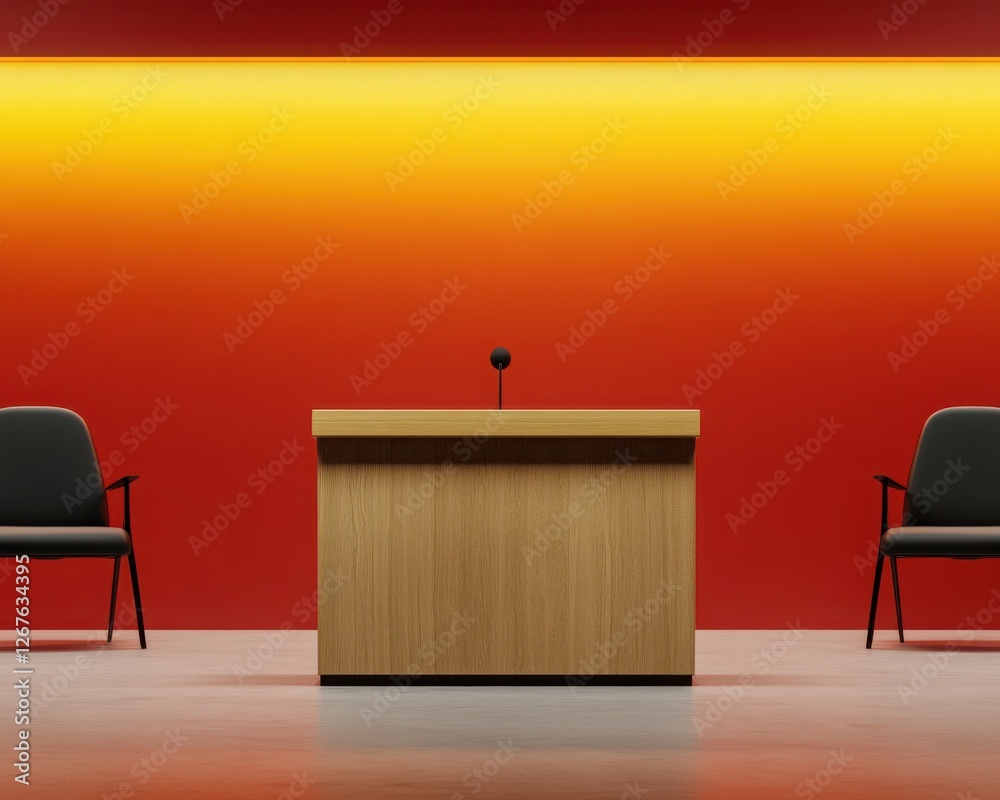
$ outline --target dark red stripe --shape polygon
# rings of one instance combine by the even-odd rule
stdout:
[[[673,3],[648,0],[585,0],[570,14],[559,13],[574,8],[573,0],[441,0],[390,0],[402,11],[388,12],[389,0],[367,0],[272,2],[265,0],[179,0],[152,2],[124,0],[5,0],[0,11],[1,53],[22,56],[308,56],[341,55],[341,42],[353,42],[356,26],[378,32],[362,50],[364,55],[531,56],[668,56],[689,48],[714,56],[988,56],[1000,54],[1000,4],[993,0],[905,0],[896,3],[853,0],[749,0],[695,0]],[[372,12],[389,22],[384,25],[372,20]],[[547,10],[566,18],[546,17]]]

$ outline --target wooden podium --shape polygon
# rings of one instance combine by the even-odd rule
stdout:
[[[321,584],[331,569],[346,577],[335,591],[321,595],[318,616],[319,672],[323,685],[416,681],[431,683],[496,682],[689,683],[694,670],[695,440],[701,430],[698,410],[314,410],[311,429],[318,442],[318,563]]]

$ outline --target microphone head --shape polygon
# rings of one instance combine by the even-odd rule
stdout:
[[[491,352],[490,359],[490,363],[494,368],[499,370],[507,368],[511,362],[511,355],[508,349],[503,347],[497,347]]]

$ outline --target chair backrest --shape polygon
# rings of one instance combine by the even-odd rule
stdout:
[[[954,407],[944,409],[931,415],[924,425],[911,466],[904,508],[904,525],[947,526],[975,526],[1000,525],[1000,407]]]
[[[67,409],[51,407],[12,407],[0,409],[0,526],[108,526],[108,509],[102,474],[90,434],[82,418]]]

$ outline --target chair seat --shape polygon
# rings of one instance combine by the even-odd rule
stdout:
[[[37,557],[68,557],[77,556],[114,557],[128,555],[131,551],[130,535],[124,529],[109,527],[70,526],[0,526],[0,556],[27,555]]]
[[[884,555],[893,557],[920,556],[952,557],[959,558],[1000,557],[1000,526],[912,526],[891,528],[885,532],[880,544],[880,550]]]

